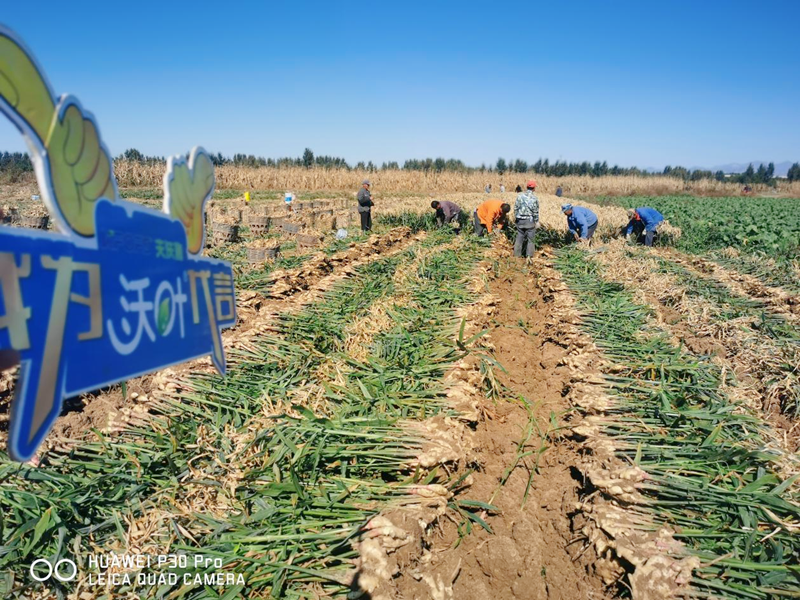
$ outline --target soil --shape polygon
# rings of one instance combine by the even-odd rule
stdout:
[[[452,583],[452,596],[445,594],[440,597],[472,600],[510,598],[522,600],[566,600],[611,598],[612,594],[592,568],[598,557],[581,536],[582,518],[576,509],[582,485],[578,469],[580,458],[574,443],[551,428],[552,421],[560,428],[569,417],[570,408],[564,395],[570,383],[570,369],[563,364],[568,352],[542,333],[549,307],[534,283],[534,267],[510,258],[502,258],[497,276],[488,286],[498,301],[487,339],[494,348],[493,356],[505,369],[494,369],[498,380],[514,397],[524,397],[532,408],[532,412],[545,440],[535,430],[521,451],[533,452],[514,468],[504,485],[500,483],[507,470],[516,462],[519,444],[529,426],[529,416],[522,403],[506,400],[485,400],[480,409],[484,416],[473,431],[476,471],[471,474],[472,486],[456,498],[489,502],[499,509],[495,514],[482,514],[493,534],[474,524],[470,535],[461,537],[458,518],[441,519],[438,532],[433,537],[426,574],[447,587]],[[429,583],[411,576],[415,569],[403,568],[395,581],[396,598],[422,599],[434,597]],[[526,500],[530,472],[535,469]]]

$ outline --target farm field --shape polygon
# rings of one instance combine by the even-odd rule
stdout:
[[[0,591],[9,598],[232,598],[513,599],[708,598],[769,600],[800,596],[800,498],[797,451],[800,446],[800,302],[797,199],[630,197],[590,205],[601,219],[594,245],[567,244],[560,198],[542,192],[537,254],[530,262],[512,258],[508,236],[484,238],[434,227],[429,195],[394,192],[377,198],[375,232],[357,234],[351,193],[300,193],[301,211],[288,215],[276,191],[256,191],[246,206],[239,191],[222,189],[209,210],[214,239],[208,253],[234,263],[240,323],[223,336],[232,367],[226,379],[216,376],[207,359],[69,401],[35,466],[0,459]],[[201,555],[209,560],[198,568],[160,566],[165,579],[130,583],[98,582],[88,555],[107,553]],[[627,220],[624,205],[658,207],[679,230],[653,249],[628,245],[616,234]],[[70,557],[80,566],[80,578],[49,590],[31,583],[27,566],[36,557]],[[4,437],[13,376],[6,373],[0,385],[0,437]],[[124,196],[158,207],[161,195],[149,186],[123,190]],[[439,193],[471,212],[486,194]],[[35,215],[23,188],[12,203],[21,215]],[[279,247],[279,255],[269,261],[257,251]],[[348,238],[335,239],[336,228],[347,228]]]

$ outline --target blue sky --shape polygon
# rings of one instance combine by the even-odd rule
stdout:
[[[57,2],[6,2],[0,12],[0,21],[21,35],[45,69],[56,93],[73,92],[96,117],[113,155],[133,146],[148,154],[176,154],[199,143],[212,152],[299,156],[307,145],[316,153],[344,156],[349,162],[403,160],[413,157],[456,157],[474,165],[498,159],[605,160],[625,166],[711,166],[729,162],[800,160],[800,2],[675,1],[671,2],[404,2],[139,2],[73,2],[68,12]],[[0,150],[25,150],[24,142],[10,123],[0,120]]]

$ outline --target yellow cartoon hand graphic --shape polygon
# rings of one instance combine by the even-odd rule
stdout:
[[[188,251],[192,254],[199,254],[203,249],[205,229],[204,216],[204,205],[214,192],[215,179],[212,161],[202,148],[194,148],[187,159],[183,157],[170,157],[164,182],[165,211],[182,222],[187,232]]]
[[[32,158],[41,169],[45,177],[42,193],[49,206],[59,213],[64,223],[75,232],[83,236],[94,236],[94,204],[100,198],[116,199],[117,192],[111,159],[101,140],[92,116],[83,110],[77,100],[71,97],[62,97],[56,104],[49,86],[31,56],[9,30],[0,27],[0,107],[23,132],[35,148]]]

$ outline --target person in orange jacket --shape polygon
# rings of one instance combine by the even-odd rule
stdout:
[[[475,231],[476,235],[480,237],[484,236],[487,232],[491,233],[494,228],[502,230],[507,221],[507,216],[511,209],[510,205],[499,200],[487,200],[477,207],[473,214]]]

